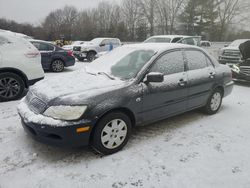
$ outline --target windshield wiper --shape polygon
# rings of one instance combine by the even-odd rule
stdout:
[[[105,72],[98,72],[97,74],[101,75],[105,75],[112,80],[114,80],[116,79],[107,73]]]

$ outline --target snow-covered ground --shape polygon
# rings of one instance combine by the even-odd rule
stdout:
[[[76,187],[111,187],[115,188],[126,187],[142,187],[187,188],[214,187],[223,188],[250,187],[250,99],[249,95],[250,85],[236,85],[231,96],[225,99],[220,112],[213,116],[207,116],[198,111],[191,112],[151,125],[134,129],[133,135],[126,147],[121,151],[110,156],[101,157],[92,153],[89,149],[85,148],[67,150],[44,145],[33,140],[23,132],[16,109],[18,101],[2,103],[0,105],[0,188],[26,187],[24,188],[45,187]],[[77,63],[76,67],[68,68],[62,75],[83,67],[85,63]],[[46,73],[46,79],[56,78],[54,73]]]

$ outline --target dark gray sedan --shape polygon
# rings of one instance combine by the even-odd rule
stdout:
[[[65,50],[60,47],[53,44],[49,42],[38,40],[28,40],[40,51],[41,55],[41,60],[42,66],[44,70],[50,70],[54,72],[61,72],[63,71],[65,67],[74,66],[75,64],[75,58],[72,51],[69,51]]]
[[[19,106],[19,111],[24,129],[36,140],[50,144],[60,146],[78,147],[84,145],[90,145],[97,151],[103,154],[111,154],[120,150],[128,141],[133,126],[143,125],[151,123],[198,108],[203,108],[207,114],[215,114],[220,108],[223,98],[232,92],[233,86],[231,70],[228,66],[221,65],[201,48],[188,45],[176,44],[137,44],[120,47],[96,60],[84,70],[80,70],[63,76],[56,77],[50,80],[45,80],[40,82],[30,89],[26,97]]]

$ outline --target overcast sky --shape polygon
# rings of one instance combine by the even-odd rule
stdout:
[[[18,22],[27,22],[31,23],[36,24],[40,23],[48,14],[51,11],[60,8],[64,7],[66,5],[73,5],[80,10],[88,8],[97,6],[98,2],[103,1],[101,0],[0,0],[0,18],[4,17],[5,18],[14,20]],[[119,0],[109,0],[112,2],[114,1],[119,2]]]

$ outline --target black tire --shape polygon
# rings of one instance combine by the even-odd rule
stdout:
[[[105,155],[107,155],[115,153],[122,149],[127,143],[131,134],[131,129],[132,127],[130,118],[125,114],[117,111],[118,112],[113,112],[106,115],[100,119],[95,128],[92,136],[91,143],[92,147],[99,153]],[[112,121],[117,122],[118,127],[121,126],[121,130],[120,128],[115,129],[113,125],[112,126]],[[105,135],[109,140],[105,142]],[[110,130],[110,134],[107,133],[106,130]],[[122,133],[122,135],[126,132],[126,136],[121,136]],[[115,143],[119,143],[119,145],[117,144]],[[109,148],[109,144],[111,148]],[[120,124],[119,122],[120,119]],[[124,125],[125,122],[125,127]]]
[[[223,93],[221,89],[215,89],[210,96],[205,107],[204,108],[204,112],[207,114],[211,115],[216,114],[219,110],[221,106],[223,97]]]
[[[90,52],[89,51],[87,55],[87,59],[89,62],[93,62],[91,61],[95,60],[96,52],[91,51]]]
[[[56,60],[54,60],[51,64],[51,70],[54,72],[62,72],[64,69],[64,62],[62,60],[58,59]]]
[[[0,102],[15,100],[19,99],[22,95],[24,91],[25,87],[25,83],[23,79],[18,75],[10,72],[5,72],[7,73],[0,73]]]

